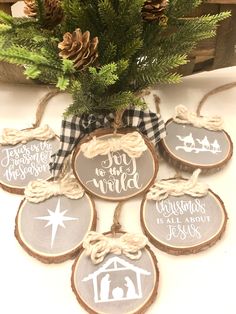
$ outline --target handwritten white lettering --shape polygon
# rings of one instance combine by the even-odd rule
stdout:
[[[187,201],[183,200],[172,202],[167,199],[160,202],[156,202],[156,208],[158,213],[164,215],[162,216],[166,218],[172,216],[177,216],[182,215],[185,213],[193,214],[196,213],[206,214],[205,202],[204,204],[200,199],[195,199]]]
[[[193,224],[187,225],[183,225],[180,224],[176,225],[168,225],[168,233],[166,239],[169,241],[173,239],[174,238],[180,238],[181,240],[185,240],[187,237],[200,239],[201,237],[201,235],[198,227]]]
[[[3,175],[9,183],[10,182],[16,180],[24,180],[28,174],[34,177],[39,177],[40,173],[49,171],[49,164],[50,157],[52,153],[52,145],[47,141],[38,141],[40,142],[30,144],[30,143],[25,144],[21,144],[13,147],[7,148],[2,149],[4,156],[1,161],[1,165],[5,170]]]
[[[109,153],[106,159],[101,162],[101,166],[96,168],[94,173],[95,177],[87,181],[86,184],[92,184],[96,188],[103,194],[108,194],[106,193],[113,192],[120,193],[125,192],[131,189],[136,189],[138,190],[142,188],[142,185],[139,181],[139,174],[137,171],[136,158],[130,158],[127,154],[123,153],[116,152],[114,153]]]

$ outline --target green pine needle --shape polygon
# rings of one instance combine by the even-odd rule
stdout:
[[[63,73],[74,73],[75,71],[74,65],[73,61],[72,61],[68,59],[63,59],[62,62],[62,67]]]
[[[14,18],[10,15],[1,10],[0,11],[0,22],[5,24],[8,25],[12,25],[14,21]]]
[[[0,34],[6,34],[11,32],[12,31],[12,27],[9,25],[4,24],[0,24]]]
[[[35,79],[38,78],[41,73],[41,72],[38,68],[37,66],[33,65],[31,66],[26,66],[26,68],[24,72],[24,74],[25,74],[27,78]]]
[[[162,27],[157,21],[147,22],[143,20],[141,13],[144,0],[60,0],[64,13],[64,17],[62,23],[49,30],[45,28],[45,0],[36,0],[37,16],[33,18],[25,17],[17,18],[0,11],[0,60],[23,66],[25,70],[24,74],[29,78],[38,80],[45,83],[54,85],[61,90],[69,92],[72,96],[73,102],[67,109],[66,114],[100,113],[114,111],[131,106],[138,106],[144,109],[145,105],[142,100],[134,95],[143,89],[161,83],[178,83],[182,77],[177,73],[178,67],[187,62],[187,56],[199,41],[214,36],[219,23],[230,16],[230,11],[214,15],[207,15],[195,18],[188,18],[193,10],[204,1],[198,0],[169,0],[167,8],[163,12],[168,18],[167,27]],[[86,49],[81,49],[81,42],[73,46],[68,59],[59,57],[58,43],[63,41],[63,37],[66,32],[73,33],[78,27],[83,32],[90,31],[90,41],[96,36],[99,40],[98,49],[98,57],[95,63],[91,63],[82,70],[75,69],[74,63],[81,57],[89,62],[89,53],[93,48],[88,45],[87,56],[85,54]]]
[[[64,91],[66,90],[68,86],[70,81],[69,82],[69,78],[63,76],[58,78],[58,83],[57,81],[56,88],[57,86],[60,90]]]

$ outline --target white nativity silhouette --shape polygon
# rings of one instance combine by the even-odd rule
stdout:
[[[91,280],[92,280],[94,292],[94,302],[96,303],[127,300],[139,299],[143,297],[142,290],[141,279],[141,275],[150,275],[151,273],[139,267],[135,266],[119,257],[115,256],[107,260],[101,267],[91,274],[90,274],[81,281],[85,282]],[[124,287],[116,286],[111,291],[112,275],[115,272],[120,272],[119,278],[122,278],[122,271],[124,278]],[[135,280],[130,278],[134,276]],[[130,272],[129,275],[126,273]]]
[[[182,142],[183,142],[183,146],[176,146],[175,149],[177,150],[182,149],[186,152],[193,152],[197,153],[202,152],[209,152],[215,154],[221,152],[221,149],[219,144],[217,140],[215,139],[213,143],[210,143],[206,135],[203,139],[198,139],[197,137],[196,141],[194,140],[192,133],[189,133],[189,135],[185,136],[176,135],[177,138]],[[196,143],[197,142],[201,145],[200,147],[196,147]]]

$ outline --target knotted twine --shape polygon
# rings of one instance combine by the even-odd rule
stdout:
[[[113,219],[113,223],[111,227],[111,235],[105,235],[94,231],[90,231],[87,236],[83,243],[83,247],[87,256],[90,256],[92,263],[97,264],[103,261],[107,254],[112,253],[116,255],[120,255],[122,254],[131,259],[136,260],[140,258],[142,254],[142,250],[146,245],[148,241],[146,237],[142,234],[135,234],[125,233],[120,236],[120,234],[117,237],[117,233],[121,233],[120,232],[121,226],[119,222],[119,217],[121,212],[122,202],[119,202],[117,206],[114,213]]]
[[[131,259],[136,260],[140,258],[142,254],[141,250],[145,247],[147,243],[147,239],[144,235],[138,234],[134,234],[126,233],[118,237],[109,237],[94,231],[90,231],[87,236],[83,243],[84,248],[87,256],[91,256],[91,261],[95,264],[102,262],[108,253],[112,253],[116,255],[120,255],[122,254]]]
[[[198,105],[197,110],[196,112],[198,116],[200,116],[200,112],[204,104],[209,97],[216,94],[220,92],[222,92],[229,89],[234,88],[236,87],[236,82],[232,82],[221,85],[211,90],[206,94],[203,96]]]
[[[65,157],[69,156],[77,144],[82,140],[84,136],[100,128],[107,128],[116,127],[113,125],[115,117],[113,112],[105,115],[83,114],[80,116],[69,116],[62,121],[62,127],[60,139],[61,139],[61,144],[57,153],[52,156],[51,169],[54,177],[57,177],[60,173]],[[151,110],[126,109],[122,116],[122,123],[124,128],[129,127],[137,129],[142,134],[148,137],[151,142],[156,146],[159,141],[166,136],[165,125],[163,120],[160,115],[150,111]]]
[[[7,128],[3,129],[2,135],[0,140],[0,144],[5,145],[15,145],[21,143],[23,144],[35,139],[36,140],[41,140],[43,141],[51,139],[55,137],[55,134],[53,130],[47,125],[44,126],[31,129],[19,130],[12,128]]]
[[[197,197],[202,197],[208,194],[208,188],[207,184],[198,182],[198,177],[201,171],[202,170],[198,169],[193,172],[193,173],[189,180],[179,180],[175,179],[171,180],[163,180],[156,182],[147,194],[147,199],[151,199],[153,200],[160,201],[166,199],[169,195],[176,196],[180,196],[186,194],[190,196]]]
[[[24,193],[27,201],[34,203],[39,203],[44,201],[48,199],[53,196],[63,195],[71,199],[78,199],[83,197],[84,191],[74,176],[72,171],[70,168],[70,162],[67,157],[61,176],[57,180],[51,181],[41,180],[33,181],[29,182],[29,183],[25,189]]]
[[[207,116],[199,116],[194,112],[190,112],[186,107],[182,105],[178,105],[175,109],[176,114],[173,118],[173,119],[176,123],[183,124],[191,124],[196,127],[200,128],[204,128],[215,131],[222,130],[223,124],[223,119],[219,116],[211,116],[213,117]]]
[[[81,145],[81,150],[86,158],[92,158],[99,155],[106,155],[111,152],[115,152],[121,150],[122,150],[131,158],[139,158],[146,149],[147,151],[147,147],[143,138],[138,132],[132,132],[118,137],[114,137],[103,140],[96,137],[94,137],[88,142]]]
[[[49,90],[49,92],[40,99],[36,112],[35,117],[35,121],[33,124],[33,128],[22,130],[11,128],[4,128],[0,140],[0,145],[15,145],[20,143],[24,144],[32,140],[42,140],[42,141],[51,139],[55,137],[54,131],[47,125],[40,127],[40,124],[45,111],[47,105],[50,99],[62,92],[56,89],[54,90]]]

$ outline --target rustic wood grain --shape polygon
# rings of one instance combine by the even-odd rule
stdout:
[[[5,3],[0,3],[0,10],[4,11],[6,13],[11,15],[11,4]]]
[[[235,49],[236,41],[236,25],[235,21],[236,17],[236,0],[231,1],[229,0],[210,0],[205,2],[191,13],[188,17],[197,17],[202,15],[213,14],[217,14],[228,10],[232,12],[232,16],[229,18],[219,23],[217,30],[217,35],[214,37],[209,39],[203,40],[199,42],[196,48],[189,55],[190,62],[186,65],[180,67],[178,71],[180,73],[183,75],[190,75],[197,72],[202,71],[211,70],[236,65],[236,47]]]
[[[23,67],[12,64],[10,64],[6,62],[0,62],[0,81],[3,82],[8,83],[27,84],[34,84],[36,83],[32,80],[31,79],[27,79],[23,73],[24,72],[24,68]]]
[[[26,199],[23,199],[20,204],[15,220],[15,228],[14,233],[15,237],[21,246],[29,255],[46,264],[56,264],[64,262],[67,260],[76,258],[82,249],[82,243],[77,247],[69,252],[65,254],[52,256],[53,255],[41,254],[38,253],[28,246],[22,238],[22,236],[19,229],[19,214],[21,210],[21,207],[25,205]],[[87,195],[92,207],[93,216],[91,220],[92,221],[90,230],[87,231],[94,231],[96,230],[97,222],[97,213],[95,207],[95,203],[93,199],[88,195]]]
[[[215,56],[213,65],[213,69],[221,68],[224,67],[228,67],[236,64],[236,10],[236,6],[228,5],[222,5],[220,10],[222,11],[231,10],[231,18],[229,18],[223,21],[218,28],[216,41]]]
[[[230,145],[230,149],[228,154],[222,162],[216,164],[206,165],[195,165],[185,160],[182,160],[176,157],[166,144],[165,139],[165,138],[161,140],[158,144],[161,155],[172,165],[176,168],[181,170],[182,171],[191,172],[198,168],[200,168],[202,172],[202,173],[207,174],[213,173],[221,170],[228,163],[231,158],[233,154],[233,143],[229,135],[226,131],[222,130],[228,140]],[[174,120],[170,119],[166,122],[166,126]]]
[[[209,0],[205,1],[206,3],[217,4],[236,4],[236,0]]]
[[[0,10],[1,10],[11,15],[12,11],[11,13],[11,8],[12,4],[16,3],[19,0],[0,0]]]
[[[18,2],[21,0],[0,0],[0,3],[13,3]]]
[[[146,313],[147,309],[153,304],[156,299],[158,293],[159,281],[160,274],[159,273],[158,263],[157,259],[155,255],[148,245],[146,245],[144,249],[145,250],[150,254],[150,257],[152,261],[155,272],[156,277],[157,279],[153,287],[153,289],[149,297],[143,305],[137,309],[130,312],[128,313],[137,314],[142,314]],[[93,309],[89,304],[87,304],[79,294],[76,287],[75,276],[76,269],[77,265],[84,254],[84,250],[81,250],[78,256],[74,262],[72,266],[71,285],[72,290],[74,293],[78,302],[88,313],[93,314],[102,314],[102,312],[98,312]],[[104,233],[104,235],[108,235],[110,233]],[[121,232],[122,235],[125,232]]]

